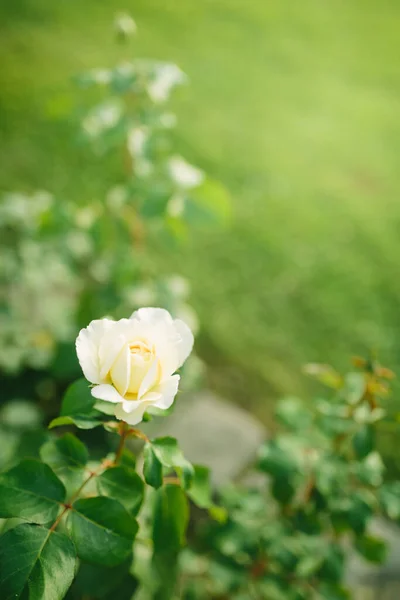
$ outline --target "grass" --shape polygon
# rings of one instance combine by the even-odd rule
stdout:
[[[400,215],[398,165],[400,145],[399,97],[400,83],[398,27],[400,10],[397,0],[331,0],[304,0],[300,4],[287,0],[124,0],[109,2],[94,0],[15,0],[0,6],[2,64],[0,70],[1,189],[47,188],[75,197],[96,195],[100,170],[93,156],[83,164],[63,117],[75,103],[71,75],[88,67],[112,64],[117,54],[109,30],[116,9],[129,9],[140,27],[136,45],[138,54],[174,60],[189,74],[192,84],[175,102],[180,121],[176,143],[188,157],[227,184],[233,195],[235,221],[229,230],[193,236],[185,250],[160,253],[161,267],[186,274],[193,283],[193,303],[204,325],[198,349],[209,364],[211,385],[268,420],[271,400],[284,393],[308,390],[300,368],[305,361],[326,361],[344,367],[349,356],[375,347],[385,362],[400,371],[400,281],[398,264]]]

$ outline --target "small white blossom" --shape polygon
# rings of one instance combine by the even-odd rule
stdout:
[[[137,31],[137,27],[135,22],[129,14],[125,13],[120,13],[116,16],[115,23],[115,27],[118,34],[124,37],[128,37],[135,34]]]
[[[82,124],[84,130],[90,137],[96,137],[115,126],[122,116],[122,109],[119,104],[110,102],[96,107],[87,115]]]
[[[196,187],[204,181],[204,173],[199,169],[186,162],[181,156],[172,156],[168,162],[168,168],[171,178],[175,181],[176,185],[185,189]]]
[[[168,100],[170,94],[173,88],[185,82],[186,80],[186,76],[183,72],[177,65],[168,63],[164,64],[157,65],[154,75],[148,86],[148,93],[151,99],[156,103],[162,103]]]

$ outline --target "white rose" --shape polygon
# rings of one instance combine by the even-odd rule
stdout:
[[[192,350],[193,336],[188,326],[181,320],[173,320],[168,311],[158,308],[141,308],[128,319],[113,321],[107,318],[92,321],[87,328],[81,330],[76,341],[77,355],[85,377],[93,384],[92,395],[96,398],[110,402],[115,404],[115,416],[131,425],[135,425],[142,420],[144,412],[151,407],[166,409],[171,406],[177,392],[180,377],[175,372],[184,362]]]

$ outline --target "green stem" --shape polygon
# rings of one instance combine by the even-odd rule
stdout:
[[[124,447],[126,439],[130,433],[129,428],[125,422],[122,422],[120,426],[119,432],[120,438],[119,444],[115,455],[114,464],[117,465],[121,457]]]

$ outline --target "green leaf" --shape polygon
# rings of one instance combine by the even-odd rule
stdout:
[[[63,534],[30,524],[21,524],[5,533],[0,539],[0,597],[4,600],[12,600],[23,597],[27,600],[61,600],[65,595],[73,580],[76,562],[76,555],[74,547],[68,537]]]
[[[56,471],[61,471],[67,468],[72,469],[82,469],[86,466],[89,456],[86,446],[75,436],[71,433],[67,433],[59,438],[48,442],[42,446],[40,453],[42,460],[50,466]]]
[[[322,565],[324,561],[324,555],[322,554],[317,555],[309,554],[300,560],[296,567],[296,572],[299,577],[304,578],[308,578],[313,575],[319,570]]]
[[[82,429],[90,429],[100,425],[108,418],[102,413],[94,408],[96,400],[91,394],[89,384],[85,379],[81,378],[69,386],[64,396],[59,417],[50,422],[49,429],[57,426],[74,425]]]
[[[342,580],[343,576],[344,568],[344,557],[342,549],[337,546],[329,546],[322,566],[319,574],[321,578],[332,583],[338,583]]]
[[[293,498],[296,490],[291,480],[284,476],[276,476],[273,480],[271,488],[271,491],[275,499],[280,503],[284,505],[289,503]]]
[[[351,372],[346,375],[345,379],[345,383],[343,393],[345,397],[349,404],[355,405],[359,403],[363,396],[365,392],[366,387],[366,383],[365,374],[358,372]]]
[[[129,573],[132,560],[129,560],[113,568],[107,568],[103,566],[99,566],[82,563],[71,590],[73,598],[80,598],[102,599],[109,600],[114,597],[120,600],[131,600],[133,594],[137,586],[137,582]]]
[[[188,523],[189,513],[188,503],[184,492],[179,485],[167,485],[157,490],[155,497],[153,527],[153,535],[154,549],[156,553],[173,553],[179,550],[183,546],[185,539],[186,528]]]
[[[66,488],[68,496],[72,495],[80,486],[83,482],[86,473],[85,469],[88,459],[88,452],[84,444],[76,437],[72,433],[68,433],[59,438],[53,439],[43,445],[40,451],[40,455],[43,461],[49,465],[63,482]]]
[[[368,535],[364,535],[359,537],[356,541],[355,546],[359,553],[366,559],[371,562],[380,564],[385,560],[387,553],[387,546],[384,540]]]
[[[261,470],[275,477],[283,477],[293,475],[297,469],[297,458],[292,450],[289,452],[287,448],[282,447],[277,439],[270,442],[268,442],[261,447],[259,455],[259,466]]]
[[[304,366],[304,372],[326,386],[337,390],[341,388],[343,384],[343,380],[340,374],[332,367],[330,365],[318,363],[310,363]]]
[[[165,437],[152,440],[151,444],[155,455],[162,465],[168,468],[173,468],[182,473],[183,485],[186,490],[190,486],[194,473],[194,469],[190,462],[186,460],[182,452],[179,447],[176,439],[171,437]]]
[[[382,485],[378,491],[380,503],[383,509],[390,519],[396,520],[400,518],[400,484],[399,480],[394,482],[389,482]]]
[[[144,483],[138,474],[131,468],[122,465],[109,468],[102,473],[97,479],[97,486],[100,494],[114,498],[120,501],[131,514],[135,515],[138,513],[143,500],[144,492]]]
[[[60,508],[65,499],[66,492],[64,486],[48,465],[32,459],[26,459],[8,471],[0,475],[0,518],[18,517],[39,524],[46,524],[56,519]]]
[[[96,400],[94,404],[94,408],[100,412],[110,416],[114,416],[115,414],[115,406],[113,403],[97,399]]]
[[[81,499],[75,502],[68,518],[67,525],[77,550],[78,555],[82,560],[92,563],[111,567],[119,564],[129,557],[132,551],[132,545],[138,529],[137,522],[117,500],[106,497],[96,497],[85,499]]]
[[[53,429],[54,427],[74,425],[81,429],[91,429],[103,424],[104,420],[99,418],[83,415],[75,415],[73,416],[61,416],[56,418],[51,421],[49,425],[49,429]]]
[[[294,430],[303,430],[307,428],[311,425],[313,418],[311,411],[307,409],[302,401],[297,398],[292,397],[288,397],[279,402],[275,412],[277,419],[287,427]]]
[[[82,414],[88,414],[93,409],[96,399],[91,394],[89,385],[86,379],[80,378],[69,386],[63,398],[60,413],[61,416],[68,416]]]
[[[319,598],[322,600],[350,600],[351,596],[349,592],[340,585],[327,583],[323,582],[320,586],[318,590],[319,594]]]
[[[194,477],[190,488],[188,491],[188,495],[195,504],[201,508],[210,508],[213,506],[212,497],[212,491],[210,481],[210,470],[206,467],[198,465],[194,465]]]
[[[119,460],[119,464],[123,466],[129,467],[135,469],[136,465],[136,456],[126,447],[124,447]]]
[[[365,425],[359,429],[354,436],[352,441],[353,443],[353,447],[357,457],[361,459],[365,458],[374,448],[375,438],[375,432],[373,426],[369,425]]]
[[[162,465],[155,454],[151,445],[152,444],[147,443],[144,448],[143,454],[144,460],[143,472],[146,483],[151,486],[157,489],[162,485],[163,480]]]

